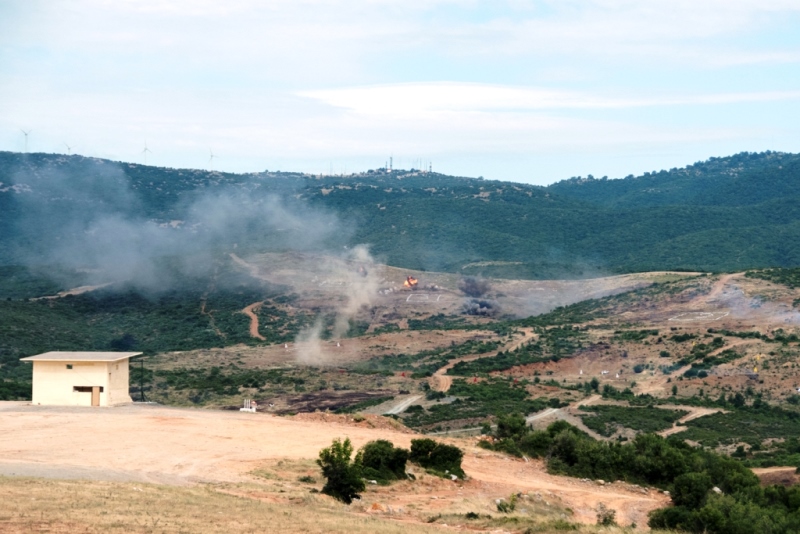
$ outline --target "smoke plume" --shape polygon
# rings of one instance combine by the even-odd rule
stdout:
[[[366,246],[358,245],[339,258],[326,260],[322,270],[337,283],[328,285],[328,299],[335,307],[332,331],[332,343],[324,344],[321,340],[324,330],[322,321],[319,317],[313,326],[300,332],[297,338],[298,348],[298,362],[306,364],[324,364],[333,360],[336,355],[329,352],[335,347],[340,352],[348,350],[339,341],[347,335],[353,321],[357,319],[359,313],[370,308],[377,297],[380,281],[375,262]],[[330,350],[324,350],[329,346]]]
[[[292,197],[253,192],[240,185],[210,185],[200,190],[178,187],[169,191],[137,188],[119,165],[97,164],[83,172],[21,167],[12,177],[21,192],[15,195],[16,223],[11,231],[16,260],[29,266],[50,265],[89,273],[89,284],[120,282],[147,291],[169,290],[183,276],[201,276],[208,273],[215,257],[236,247],[257,250],[331,250],[342,244],[349,234],[333,214],[314,208]]]
[[[476,277],[469,276],[461,279],[459,283],[459,289],[465,294],[470,297],[479,298],[483,296],[491,290],[491,285],[488,280]]]

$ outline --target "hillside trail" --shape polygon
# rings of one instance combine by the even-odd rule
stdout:
[[[433,374],[428,380],[431,389],[438,392],[447,392],[452,385],[453,377],[445,373],[459,363],[472,361],[480,359],[494,356],[494,354],[481,354],[479,355],[471,355],[458,358],[451,360],[445,365],[437,370]],[[537,338],[537,334],[534,333],[532,328],[526,328],[521,330],[523,331],[523,337],[518,340],[512,341],[501,349],[512,352],[531,340]]]
[[[733,280],[742,277],[745,273],[732,273],[730,274],[726,274],[722,276],[714,283],[710,292],[706,295],[698,298],[698,301],[707,304],[717,301],[718,297],[723,293],[725,286],[729,284]]]
[[[662,409],[685,410],[690,412],[675,422],[672,427],[657,433],[661,436],[665,438],[674,434],[687,430],[689,428],[683,425],[687,422],[698,418],[716,413],[727,413],[727,411],[720,408],[713,408],[673,405],[675,406],[655,406],[658,408]]]
[[[207,316],[209,320],[209,324],[214,332],[221,338],[227,338],[226,334],[221,331],[217,326],[213,314],[213,310],[206,311],[206,306],[207,302],[205,294],[201,299],[200,310],[200,314]]]
[[[259,321],[256,313],[263,305],[265,301],[260,301],[249,305],[241,310],[242,313],[250,318],[249,332],[251,337],[264,341],[267,339],[259,333]]]
[[[401,413],[404,411],[415,402],[423,398],[423,395],[419,394],[407,398],[400,401],[384,412],[384,415],[396,415]]]
[[[572,403],[568,406],[564,408],[549,408],[526,417],[526,424],[530,425],[536,421],[544,419],[552,419],[565,421],[578,428],[592,437],[597,440],[608,441],[609,438],[602,436],[589,428],[583,423],[582,419],[574,414],[582,406],[595,404],[602,399],[601,395],[597,394],[589,397]]]

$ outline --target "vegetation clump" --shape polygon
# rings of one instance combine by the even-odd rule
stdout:
[[[361,474],[360,466],[351,460],[353,449],[352,443],[347,437],[345,440],[335,439],[330,447],[322,449],[316,462],[321,469],[326,482],[321,492],[347,504],[352,503],[353,499],[360,498],[360,492],[364,491],[366,486]]]
[[[431,439],[425,438],[412,440],[409,460],[414,463],[426,469],[429,473],[443,477],[448,477],[454,475],[460,478],[464,478],[465,474],[461,466],[463,455],[463,451],[457,447],[437,442]]]
[[[410,452],[406,449],[395,447],[389,440],[376,440],[368,443],[362,447],[356,455],[355,462],[361,469],[362,476],[382,484],[387,484],[393,481],[406,479],[406,466]]]

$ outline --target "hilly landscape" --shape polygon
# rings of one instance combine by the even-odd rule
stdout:
[[[342,177],[268,171],[246,174],[150,167],[77,156],[1,152],[0,171],[0,401],[7,439],[0,440],[0,476],[0,488],[0,495],[36,494],[0,519],[10,531],[104,528],[110,531],[218,531],[267,529],[278,516],[285,531],[500,530],[522,532],[668,530],[690,532],[796,532],[800,526],[796,470],[800,470],[800,249],[800,212],[793,186],[800,173],[800,155],[770,152],[715,158],[686,167],[617,179],[578,177],[543,187],[411,170],[378,169]],[[96,435],[96,420],[87,409],[29,406],[32,370],[18,358],[51,350],[141,350],[131,369],[132,405],[98,414],[106,431]],[[356,448],[382,438],[414,451],[414,439],[431,438],[462,450],[463,474],[415,465],[409,480],[368,482],[358,501],[343,508],[328,496],[315,457],[338,437],[351,437]],[[74,495],[69,514],[60,516],[59,495]],[[239,414],[244,398],[257,401],[257,414]],[[42,481],[39,477],[99,480],[85,487],[64,480]],[[112,518],[98,511],[108,501],[117,510]],[[237,509],[223,520],[209,511]],[[198,527],[197,515],[215,520]]]
[[[238,175],[208,171],[168,169],[73,156],[1,152],[0,161],[0,207],[3,213],[0,246],[0,260],[4,265],[53,263],[64,258],[52,252],[109,218],[120,225],[115,240],[137,248],[160,227],[162,233],[203,235],[203,244],[219,248],[238,246],[253,250],[308,247],[340,250],[342,246],[369,244],[371,252],[383,262],[400,267],[510,278],[569,278],[664,269],[715,271],[794,266],[800,262],[796,241],[800,211],[794,186],[800,175],[800,155],[780,153],[746,153],[701,162],[684,168],[619,179],[573,178],[546,187],[444,175],[416,170],[376,170],[345,176],[317,176],[284,172],[266,172]]]

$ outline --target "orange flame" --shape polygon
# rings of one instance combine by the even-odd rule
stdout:
[[[417,286],[418,282],[418,280],[411,276],[410,277],[409,275],[404,283],[404,287],[411,288],[413,288]]]

